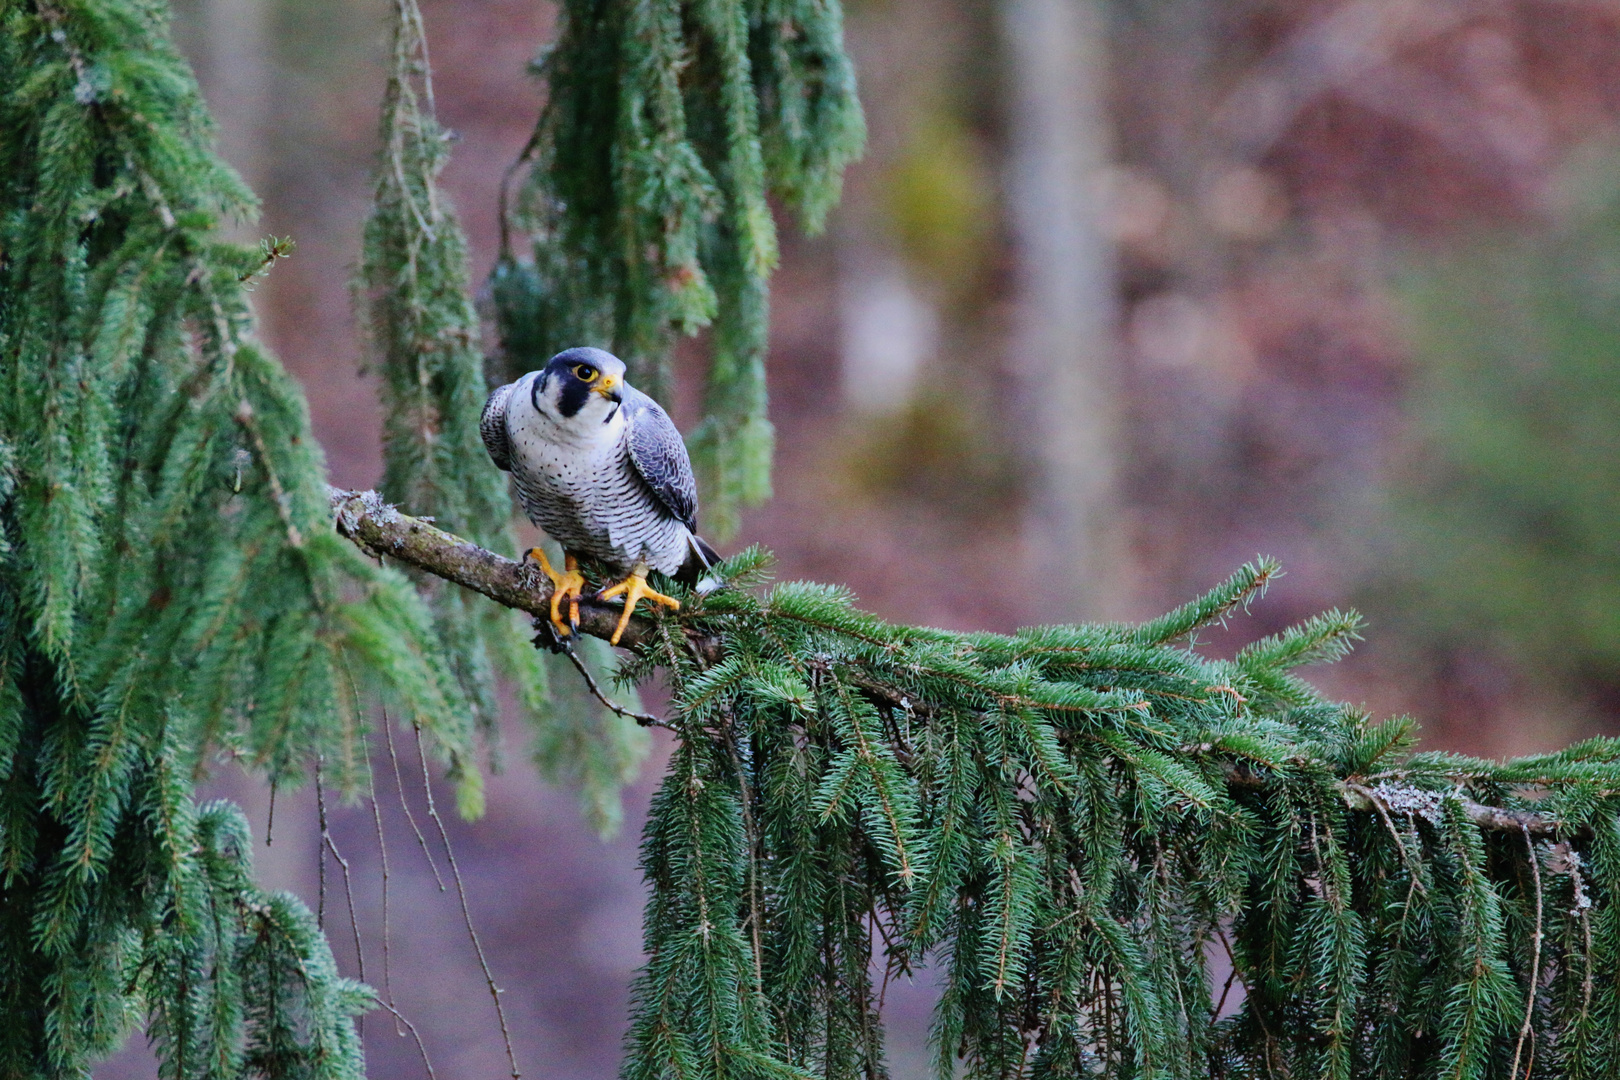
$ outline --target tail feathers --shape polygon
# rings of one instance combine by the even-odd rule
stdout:
[[[706,572],[721,560],[719,554],[703,539],[695,534],[689,534],[689,548],[686,560],[674,576],[676,580],[703,593],[711,591],[720,583],[712,577],[705,577]]]

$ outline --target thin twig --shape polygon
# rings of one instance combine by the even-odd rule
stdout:
[[[585,681],[592,695],[603,705],[618,715],[636,720],[641,726],[655,726],[669,729],[669,725],[652,715],[631,710],[615,703],[606,696],[587,667],[575,652],[571,641],[565,640],[563,647],[564,652]]]
[[[1531,833],[1527,827],[1523,830],[1535,891],[1535,930],[1533,936],[1533,954],[1527,996],[1525,1015],[1515,1048],[1515,1054],[1509,1074],[1509,1080],[1517,1080],[1520,1057],[1524,1043],[1531,1030],[1537,985],[1539,978],[1539,965],[1543,934],[1543,894],[1538,859]]]
[[[748,852],[747,868],[749,903],[749,916],[756,981],[756,992],[763,993],[762,951],[762,905],[760,901],[758,885],[758,839],[751,804],[751,791],[736,743],[734,727],[735,718],[727,712],[723,729],[726,745],[739,785],[742,815]],[[883,986],[886,992],[887,970]]]
[[[326,899],[326,847],[324,841],[327,831],[327,821],[321,770],[321,759],[317,755],[315,766],[315,786],[317,797],[318,822],[322,839],[318,844],[318,890],[317,927],[324,932],[324,911]]]
[[[1397,931],[1397,940],[1403,941],[1408,918],[1411,912],[1414,897],[1420,884],[1419,879],[1415,873],[1410,875],[1410,883],[1408,892],[1403,903],[1401,919]],[[1421,853],[1421,841],[1417,833],[1415,817],[1408,817],[1408,830],[1414,842],[1414,847]]]
[[[877,1012],[881,1017],[886,997],[886,990],[893,976],[903,976],[910,980],[913,976],[908,949],[904,944],[897,944],[890,927],[897,917],[892,906],[887,907],[888,920],[884,919],[878,909],[874,906],[870,923],[877,934],[883,941],[885,962],[884,979],[880,992]]]
[[[270,847],[273,842],[273,831],[278,780],[273,778],[270,784],[269,807],[267,815],[267,823],[265,841],[265,847]]]
[[[244,284],[263,273],[278,260],[287,257],[294,246],[292,238],[277,239],[272,237],[261,243],[263,254],[260,262],[251,269],[238,275],[238,282]]]
[[[1235,966],[1230,970],[1226,979],[1220,996],[1213,1013],[1213,1018],[1217,1020],[1221,1017],[1230,990],[1237,977],[1237,970]]]
[[[412,723],[426,796],[428,814],[437,827],[457,891],[466,927],[493,1001],[511,1071],[512,1080],[521,1080],[503,1008],[500,999],[501,990],[496,984],[472,922],[466,893],[446,827],[437,811],[421,736],[420,723]]]
[[[538,126],[518,156],[504,171],[498,193],[498,202],[497,211],[499,231],[498,253],[502,260],[508,260],[512,257],[510,240],[511,226],[510,203],[510,191],[512,180],[523,165],[530,161],[540,142],[540,132]]]
[[[402,776],[392,735],[392,728],[385,706],[383,712],[383,728],[402,809],[425,857],[441,892],[446,891],[446,887],[430,849],[410,807],[404,791]]]
[[[391,986],[390,872],[384,832],[375,785],[374,772],[368,743],[365,757],[369,799],[372,809],[381,867],[381,877],[383,990],[391,1012],[394,1001]],[[396,1035],[402,1037],[405,1033],[399,1026],[399,1018],[396,1013]]]
[[[247,433],[261,465],[264,469],[274,505],[282,522],[290,545],[295,548],[303,549],[304,543],[302,535],[291,515],[289,499],[278,475],[257,421],[255,409],[244,395],[239,402],[234,417]]]
[[[425,1067],[429,1080],[436,1080],[436,1075],[427,1051],[425,1044],[414,1025],[391,1003],[383,1000],[373,994],[373,1001],[382,1008],[391,1013],[396,1021],[396,1025],[403,1024],[405,1028],[414,1039]]]
[[[1216,936],[1227,956],[1229,965],[1229,972],[1219,999],[1212,1014],[1212,1020],[1218,1020],[1226,1003],[1231,987],[1238,978],[1239,968],[1230,945],[1220,925],[1217,923],[1213,926]],[[1245,993],[1247,988],[1245,983]]]
[[[1222,927],[1218,923],[1214,928],[1218,939],[1221,943],[1232,966],[1233,972],[1244,989],[1246,998],[1252,1003],[1251,1011],[1265,1039],[1267,1060],[1274,1063],[1274,1069],[1286,1078],[1292,1075],[1277,1046],[1277,1039],[1267,1022],[1262,1002],[1254,999],[1245,979],[1241,975],[1234,951]]]
[[[346,903],[351,924],[351,929],[356,951],[357,970],[360,981],[365,982],[364,955],[354,900],[349,863],[339,850],[329,830],[322,789],[319,757],[317,757],[316,778],[318,802],[320,809],[321,838],[324,849],[329,850],[341,869]]]
[[[1581,921],[1583,934],[1583,1000],[1581,1014],[1585,1018],[1589,1013],[1593,990],[1592,935],[1589,917],[1590,903],[1585,894],[1584,882],[1579,870],[1579,864],[1572,861],[1570,867],[1573,897]]]

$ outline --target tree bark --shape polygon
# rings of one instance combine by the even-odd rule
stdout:
[[[1037,464],[1027,534],[1045,620],[1116,619],[1130,615],[1133,575],[1119,509],[1117,447],[1121,425],[1114,248],[1100,224],[1095,187],[1112,151],[1105,101],[1106,11],[1100,0],[1003,0],[1001,8],[1013,89],[1009,208],[1016,241],[1019,304],[1010,367],[1020,377],[1025,405],[1034,418],[1027,450]]]
[[[507,607],[523,611],[542,619],[549,619],[552,584],[533,563],[511,560],[435,527],[427,521],[400,513],[375,491],[354,492],[331,487],[329,494],[339,533],[373,556],[390,558],[475,591]],[[604,639],[611,637],[623,608],[585,596],[581,598],[579,632]],[[633,616],[619,644],[633,649],[646,642],[655,624],[649,618]]]

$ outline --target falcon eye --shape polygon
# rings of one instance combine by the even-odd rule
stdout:
[[[598,373],[592,366],[585,364],[578,364],[573,367],[573,372],[581,381],[589,382],[595,379]]]

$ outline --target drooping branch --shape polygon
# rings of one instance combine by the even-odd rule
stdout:
[[[1384,783],[1372,785],[1342,779],[1335,785],[1348,808],[1359,811],[1379,811],[1396,816],[1415,815],[1433,820],[1437,819],[1446,797],[1432,791],[1407,785]],[[1576,835],[1554,817],[1530,811],[1489,806],[1460,796],[1456,802],[1465,817],[1481,830],[1530,834],[1534,836],[1550,837],[1560,833]],[[1235,762],[1224,766],[1225,781],[1230,788],[1263,789],[1268,779]]]
[[[331,488],[330,496],[338,531],[368,553],[392,559],[477,592],[505,606],[521,610],[542,619],[549,617],[552,586],[534,564],[509,559],[444,531],[425,520],[401,513],[374,491],[357,492]],[[1439,811],[1443,795],[1415,787],[1385,783],[1374,786],[1343,779],[1337,787],[1352,810],[1375,811],[1380,803],[1386,812],[1398,815],[1418,814],[1429,818]],[[1549,837],[1567,831],[1556,818],[1531,811],[1494,807],[1464,797],[1458,801],[1464,815],[1481,830]],[[621,608],[586,597],[581,603],[579,632],[606,639],[613,633]],[[850,680],[880,705],[901,701],[902,693],[854,672]],[[620,643],[631,650],[649,642],[655,628],[650,618],[633,617]],[[1233,788],[1265,787],[1268,779],[1235,762],[1225,768],[1226,783]],[[711,663],[720,659],[720,642],[708,636],[694,636],[690,643]]]

